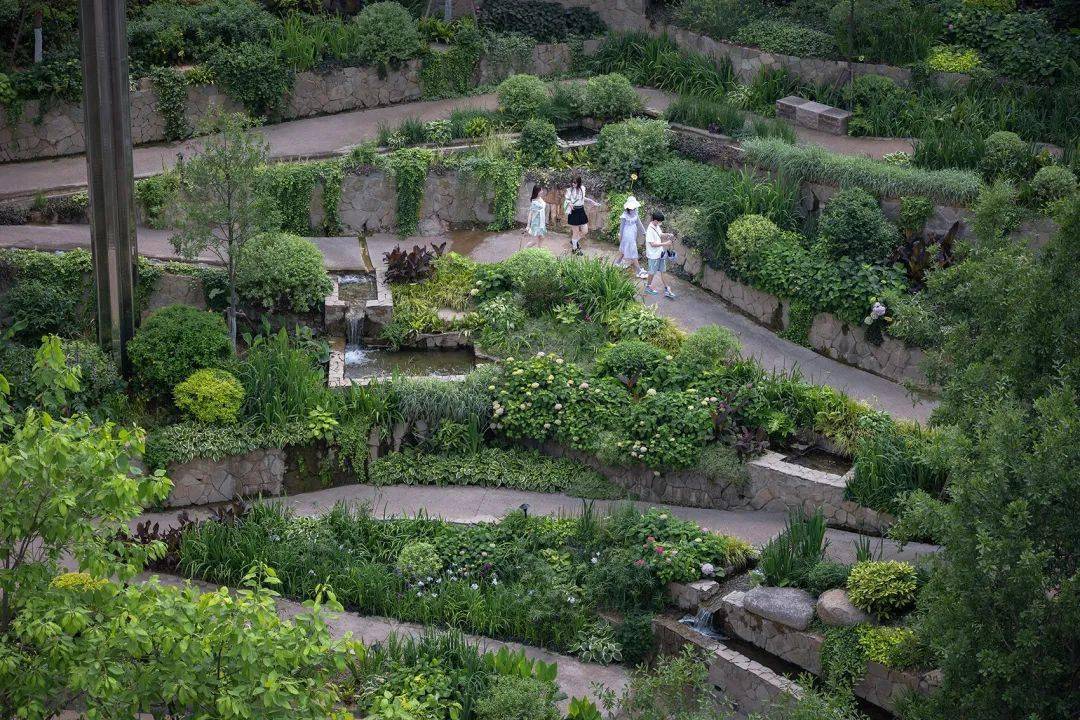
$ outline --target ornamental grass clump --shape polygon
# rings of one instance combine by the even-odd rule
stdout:
[[[869,561],[857,563],[852,569],[848,577],[847,583],[849,598],[853,605],[882,619],[892,618],[911,606],[915,601],[917,586],[917,570],[909,563],[891,560],[889,561]]]
[[[750,138],[743,143],[746,161],[760,167],[806,181],[837,185],[841,187],[859,187],[879,197],[900,197],[906,195],[927,195],[940,202],[951,204],[968,204],[976,198],[981,187],[981,180],[975,172],[953,169],[931,170],[887,164],[870,158],[843,155],[831,152],[819,146],[793,146],[775,138]]]

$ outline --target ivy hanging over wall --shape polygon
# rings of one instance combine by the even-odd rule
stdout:
[[[191,137],[192,129],[186,117],[187,88],[199,85],[211,84],[213,79],[209,69],[202,64],[184,72],[172,67],[153,67],[149,74],[157,99],[156,108],[163,118],[165,123],[164,135],[166,140],[173,141]]]
[[[516,218],[517,199],[524,169],[516,162],[507,158],[481,154],[470,156],[460,162],[460,180],[474,182],[478,187],[494,193],[493,221],[487,228],[494,231],[504,230],[513,226]]]
[[[801,299],[793,299],[789,301],[788,326],[784,331],[780,332],[779,336],[805,347],[809,347],[809,335],[815,314],[815,309],[811,304]]]
[[[460,21],[456,26],[450,50],[443,52],[429,49],[425,53],[422,64],[420,76],[423,97],[431,99],[450,97],[468,94],[472,89],[478,65],[484,52],[484,42],[482,34],[472,21]]]
[[[386,167],[395,181],[397,196],[397,207],[396,214],[399,235],[414,235],[418,229],[420,212],[428,172],[435,159],[435,152],[420,148],[404,148],[396,151],[385,157]]]

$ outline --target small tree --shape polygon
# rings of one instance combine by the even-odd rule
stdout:
[[[171,240],[176,252],[189,260],[209,250],[226,266],[229,291],[228,323],[231,343],[236,350],[238,296],[236,286],[236,262],[246,243],[260,233],[278,227],[276,206],[259,190],[260,168],[267,163],[268,145],[259,133],[249,132],[251,121],[242,114],[215,112],[208,117],[200,131],[209,135],[199,153],[182,167],[181,191],[176,221],[177,233]]]

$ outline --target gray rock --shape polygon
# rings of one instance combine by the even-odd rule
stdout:
[[[757,587],[748,591],[744,599],[744,608],[757,615],[799,630],[806,630],[814,616],[814,598],[807,591],[795,588]]]
[[[816,610],[818,617],[826,624],[832,626],[852,626],[873,621],[872,617],[852,604],[845,589],[836,588],[823,593],[818,599]]]

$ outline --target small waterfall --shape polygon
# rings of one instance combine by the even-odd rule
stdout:
[[[358,346],[362,344],[366,315],[362,308],[351,308],[346,315],[346,341],[347,345]]]
[[[695,615],[687,615],[679,620],[680,623],[689,627],[700,634],[710,638],[721,640],[725,637],[715,630],[713,624],[714,609],[702,606],[699,607]]]

